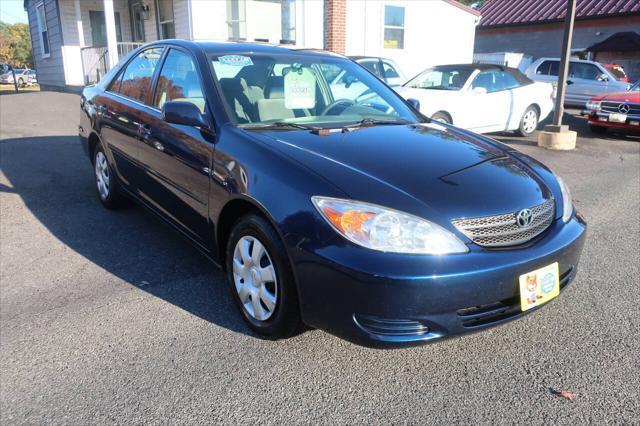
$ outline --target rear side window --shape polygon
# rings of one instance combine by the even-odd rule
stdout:
[[[192,103],[198,107],[202,113],[205,109],[205,102],[202,90],[199,76],[196,70],[195,65],[190,55],[180,50],[172,49],[168,53],[159,76],[154,102],[155,107],[161,108],[168,101],[179,101]]]
[[[151,90],[151,84],[154,72],[162,54],[163,48],[151,48],[140,53],[128,63],[121,75],[112,84],[109,90],[118,93],[123,96],[136,100],[140,102],[146,103]]]
[[[375,75],[379,77],[382,75],[379,69],[379,65],[378,61],[364,61],[359,63],[369,71]]]

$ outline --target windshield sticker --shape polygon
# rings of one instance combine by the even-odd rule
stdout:
[[[248,56],[236,55],[227,55],[218,57],[219,63],[226,65],[233,66],[237,66],[241,67],[253,65],[252,59]]]
[[[316,81],[314,76],[310,70],[305,68],[288,72],[284,77],[284,89],[285,107],[289,109],[314,108],[316,101]]]

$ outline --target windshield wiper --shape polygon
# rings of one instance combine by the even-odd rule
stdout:
[[[322,129],[315,126],[307,125],[296,123],[281,121],[276,122],[243,126],[246,129],[269,129],[286,127],[291,128],[304,130],[317,131]]]
[[[343,126],[342,129],[344,131],[365,127],[381,125],[402,125],[411,124],[414,122],[404,119],[383,119],[365,118],[355,123]]]

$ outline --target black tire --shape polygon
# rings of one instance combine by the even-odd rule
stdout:
[[[538,126],[539,122],[539,113],[536,107],[530,105],[524,112],[521,118],[519,126],[517,132],[519,135],[524,137],[529,136],[534,133]],[[534,120],[533,124],[528,120]]]
[[[96,164],[100,154],[106,159],[107,158],[102,145],[98,143],[93,153],[94,179],[96,183],[96,191],[99,199],[103,206],[109,209],[118,209],[127,205],[127,200],[124,196],[116,176],[107,160],[106,165],[107,173],[109,177],[109,181],[107,193],[102,192],[98,183],[98,174]]]
[[[444,112],[437,112],[431,116],[431,119],[435,121],[443,122],[448,124],[452,124],[452,121],[448,114]]]
[[[25,87],[25,84],[23,79],[21,78],[19,78],[18,82],[18,86],[21,87]]]
[[[597,125],[589,124],[589,128],[592,133],[601,134],[607,133],[605,132],[607,131],[606,127]]]
[[[272,340],[290,337],[298,333],[301,329],[301,323],[298,299],[295,281],[285,248],[276,231],[266,219],[256,214],[249,214],[239,219],[232,230],[227,244],[225,260],[227,279],[232,295],[244,319],[251,329],[261,337]],[[270,261],[275,271],[277,285],[274,292],[276,296],[275,307],[269,317],[263,320],[255,319],[242,304],[236,285],[233,266],[235,249],[239,241],[246,237],[256,239],[260,242],[266,251],[267,256],[266,261]],[[245,280],[244,285],[250,285]]]

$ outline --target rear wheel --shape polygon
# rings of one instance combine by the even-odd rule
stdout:
[[[518,129],[518,133],[522,136],[529,136],[537,129],[539,118],[538,110],[533,106],[529,106],[525,111],[521,119],[520,124]]]
[[[273,339],[290,337],[298,331],[301,325],[296,288],[292,272],[284,246],[275,230],[262,216],[250,214],[240,219],[232,230],[226,249],[226,261],[227,277],[235,301],[250,328],[264,338]]]
[[[23,78],[19,78],[18,82],[18,86],[21,87],[25,87],[25,84]]]
[[[606,133],[606,127],[597,125],[589,124],[589,128],[591,132],[595,133],[600,134]]]
[[[94,167],[97,193],[102,204],[109,209],[116,209],[122,207],[126,201],[123,196],[116,177],[113,173],[102,146],[98,144],[94,152]]]
[[[448,124],[452,124],[452,120],[451,119],[447,113],[440,111],[442,112],[437,112],[431,116],[431,120],[442,122]]]

